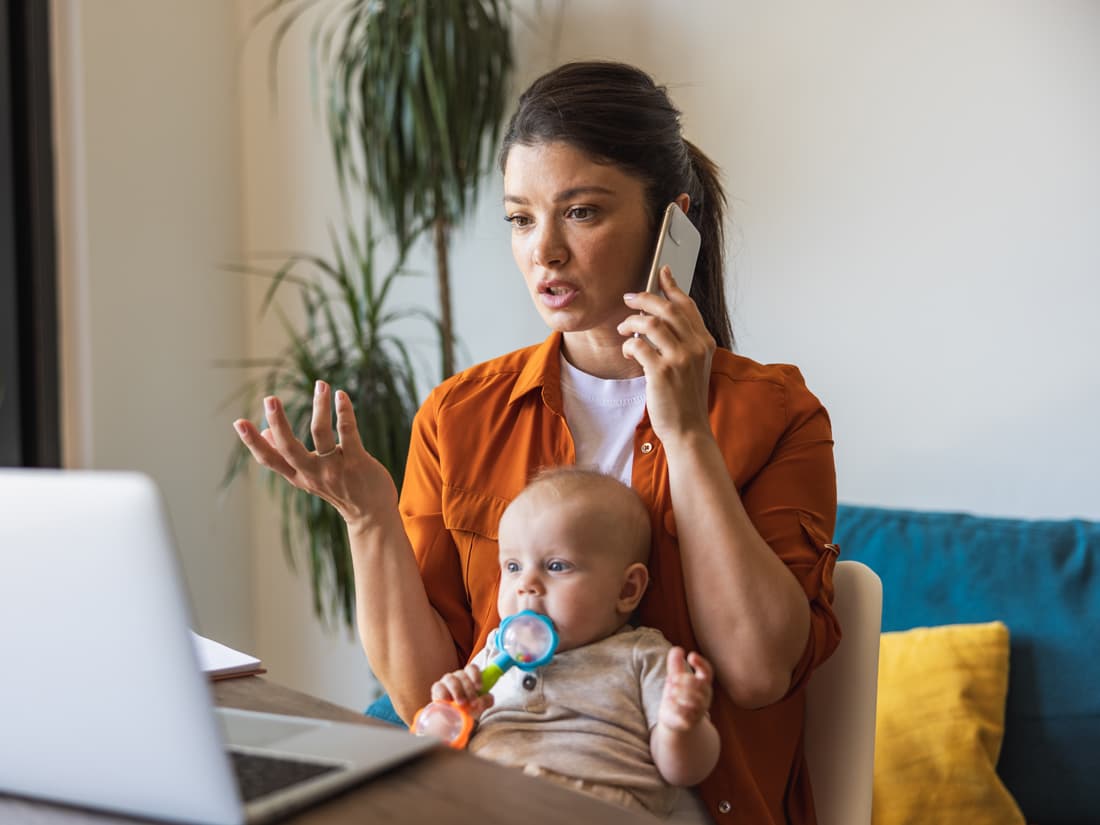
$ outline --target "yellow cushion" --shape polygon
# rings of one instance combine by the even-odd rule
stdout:
[[[904,823],[935,823],[939,825],[1021,825],[1026,821],[1016,803],[994,770],[1003,738],[1008,675],[1009,630],[1002,622],[984,624],[952,625],[881,634],[872,817],[874,825],[900,825]]]

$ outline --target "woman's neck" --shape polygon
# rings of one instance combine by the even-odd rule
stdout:
[[[639,377],[644,373],[641,366],[633,360],[625,357],[622,352],[623,337],[615,331],[597,330],[589,330],[580,332],[563,332],[562,353],[569,363],[583,372],[601,379],[623,379]]]

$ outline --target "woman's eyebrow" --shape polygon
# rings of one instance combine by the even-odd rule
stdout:
[[[569,201],[580,195],[593,194],[597,194],[614,195],[614,190],[602,186],[594,185],[573,187],[562,191],[553,196],[555,202]],[[503,201],[523,205],[527,205],[531,202],[526,198],[519,195],[514,195],[505,193]]]

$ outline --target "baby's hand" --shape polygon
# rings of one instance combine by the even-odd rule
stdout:
[[[667,656],[667,675],[659,711],[659,724],[671,730],[688,731],[694,728],[704,717],[711,703],[713,670],[709,662],[698,653],[692,652],[686,656],[682,647],[672,647]]]
[[[494,698],[491,693],[479,695],[482,683],[481,671],[476,664],[470,664],[464,669],[448,673],[432,685],[431,692],[432,701],[448,700],[460,705],[476,720],[482,713],[493,705]]]

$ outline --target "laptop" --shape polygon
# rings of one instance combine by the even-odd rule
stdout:
[[[157,819],[214,825],[237,825],[274,819],[410,759],[436,745],[397,729],[215,708],[209,684],[198,663],[178,559],[160,493],[149,476],[129,472],[0,470],[0,792]]]

